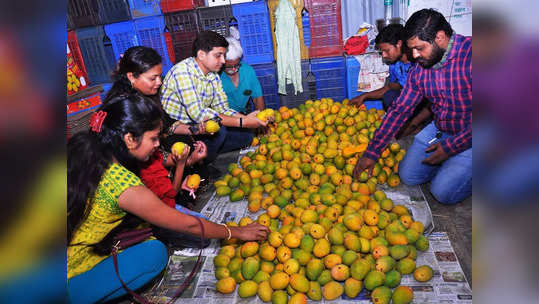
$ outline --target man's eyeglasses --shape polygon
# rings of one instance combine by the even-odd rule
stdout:
[[[239,63],[237,64],[232,66],[228,66],[226,64],[224,68],[228,70],[237,70],[241,67],[241,63]]]

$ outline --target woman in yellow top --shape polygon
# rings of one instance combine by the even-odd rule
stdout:
[[[144,186],[137,176],[139,163],[147,160],[159,146],[159,136],[162,126],[162,111],[154,102],[140,95],[122,95],[111,100],[100,108],[91,119],[91,130],[75,134],[68,143],[68,198],[67,265],[68,295],[71,303],[90,303],[106,301],[126,294],[115,274],[111,256],[112,240],[117,233],[149,223],[168,229],[200,236],[201,230],[199,223],[195,218],[178,211],[161,202],[153,192]],[[121,277],[131,289],[136,289],[144,285],[160,273],[167,264],[168,257],[166,247],[159,240],[151,239],[125,249],[119,253],[118,259]],[[267,227],[257,224],[253,224],[243,227],[229,227],[202,219],[206,238],[237,238],[243,240],[261,240],[266,238],[269,231]]]

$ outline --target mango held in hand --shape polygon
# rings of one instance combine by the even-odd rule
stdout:
[[[218,123],[213,120],[209,119],[211,120],[206,121],[205,124],[205,128],[206,132],[211,133],[215,133],[219,131],[220,127]]]
[[[178,155],[180,155],[182,154],[184,149],[186,145],[185,143],[181,142],[175,142],[171,148],[171,150],[174,154]]]
[[[191,188],[192,189],[196,189],[198,188],[201,181],[201,177],[197,174],[193,174],[189,176],[186,183],[187,187]]]
[[[274,110],[269,108],[267,109],[266,109],[257,113],[256,117],[262,121],[265,122],[271,117],[274,117]]]

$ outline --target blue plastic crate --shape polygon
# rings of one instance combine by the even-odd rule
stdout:
[[[274,61],[273,50],[273,46],[270,21],[269,16],[268,9],[265,1],[257,1],[231,5],[233,14],[238,23],[238,27],[240,34],[240,40],[243,50],[243,60],[250,64],[268,63]]]
[[[277,84],[276,70],[273,63],[267,63],[263,64],[257,64],[252,66],[262,87],[263,95],[266,108],[278,109],[280,106],[279,97],[277,91],[278,91]]]
[[[131,47],[139,45],[137,38],[133,21],[129,20],[129,21],[120,22],[107,25],[104,26],[105,32],[110,40],[112,44],[112,48],[114,53],[114,57],[117,62],[125,51]]]
[[[100,24],[109,24],[129,20],[131,19],[131,15],[127,1],[128,0],[98,0],[98,15]]]
[[[233,22],[233,18],[232,9],[231,5],[222,5],[224,6],[208,7],[204,7],[196,9],[198,16],[199,24],[202,30],[211,30],[216,32],[220,34],[226,38],[229,34],[229,27]]]
[[[165,21],[163,16],[153,16],[149,17],[143,18],[133,20],[135,30],[139,45],[153,48],[161,55],[162,59],[163,72],[165,75],[172,66],[171,60],[170,60],[166,43],[164,34],[165,28]]]
[[[72,29],[90,26],[94,26],[98,24],[98,5],[96,0],[68,0],[67,5],[67,13],[68,27]]]
[[[346,56],[346,67],[347,89],[347,98],[351,99],[360,95],[364,92],[357,92],[357,83],[360,70],[360,63],[352,56]],[[368,109],[373,108],[379,109],[383,109],[381,100],[369,100],[364,102],[365,105]]]
[[[317,99],[327,97],[331,98],[335,101],[339,102],[346,98],[347,87],[346,82],[346,66],[344,57],[339,56],[337,57],[321,58],[311,59],[311,69],[316,79]]]
[[[101,85],[103,86],[103,90],[100,94],[102,100],[104,101],[106,96],[108,92],[112,87],[113,83],[102,83]]]
[[[303,32],[304,44],[308,47],[310,47],[311,43],[310,23],[309,14],[305,9],[303,9],[302,14],[302,22]]]
[[[186,11],[181,11],[165,14],[164,16],[166,27],[171,38],[172,44],[172,50],[175,57],[172,61],[173,64],[179,62],[184,59],[192,56],[192,46],[197,34],[200,30],[199,22],[197,12],[194,10],[190,10]]]
[[[156,16],[162,14],[160,6],[160,0],[129,0],[129,5],[131,13],[132,18],[141,18],[151,16]]]
[[[110,82],[110,74],[114,68],[116,63],[110,41],[107,42],[108,38],[106,36],[102,26],[75,29],[81,51],[88,75],[91,84]]]

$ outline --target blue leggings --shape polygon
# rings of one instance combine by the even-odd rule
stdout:
[[[166,266],[168,261],[168,255],[167,250],[164,244],[157,240],[150,240],[130,247],[121,252],[118,256],[118,264],[120,276],[130,289],[135,290],[143,286],[161,273]],[[125,295],[127,292],[122,286],[115,272],[113,261],[112,257],[108,257],[90,270],[68,280],[68,298],[70,303],[92,303],[106,301]]]

